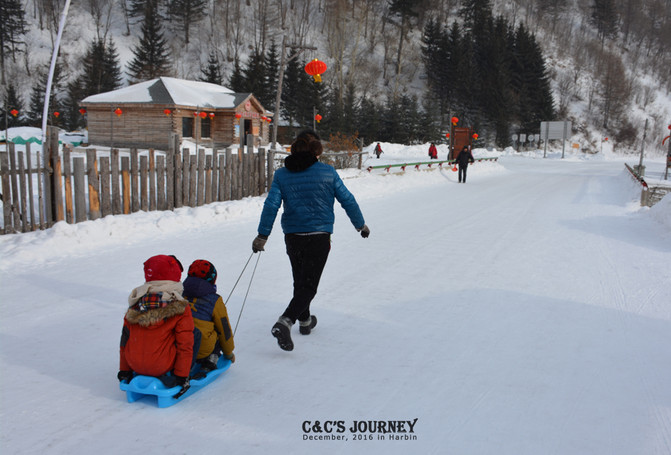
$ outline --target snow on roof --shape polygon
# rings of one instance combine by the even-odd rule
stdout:
[[[218,108],[231,109],[237,105],[250,94],[237,94],[227,88],[220,85],[204,82],[179,79],[168,77],[162,77],[143,82],[116,90],[86,97],[82,102],[91,104],[104,103],[142,103],[171,104],[204,108]]]

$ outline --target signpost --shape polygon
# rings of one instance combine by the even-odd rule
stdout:
[[[568,138],[572,126],[570,121],[554,121],[552,122],[541,122],[540,135],[540,139],[545,141],[544,152],[544,158],[546,157],[548,140],[553,139],[562,139],[562,159],[564,158],[565,150],[565,143]]]

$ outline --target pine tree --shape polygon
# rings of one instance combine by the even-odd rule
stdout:
[[[205,68],[201,68],[201,76],[199,79],[200,81],[207,82],[219,85],[224,85],[224,80],[222,72],[222,68],[220,63],[215,49],[212,49],[209,54],[207,65]]]
[[[168,75],[170,68],[170,57],[167,42],[163,35],[159,16],[157,6],[153,0],[149,0],[146,5],[144,20],[142,27],[142,36],[139,43],[133,50],[134,57],[128,66],[128,74],[133,81],[136,82],[153,79],[162,76]]]
[[[293,125],[298,118],[301,94],[302,89],[301,84],[302,81],[301,72],[304,72],[294,49],[291,49],[288,56],[284,76],[283,88],[281,98],[281,106],[282,116],[288,121],[289,125]]]
[[[27,31],[27,24],[25,20],[25,14],[21,0],[3,0],[0,3],[0,65],[2,68],[2,82],[5,83],[5,69],[6,57],[11,56],[12,60],[16,61],[15,56],[19,50],[18,46],[24,44],[23,37]]]
[[[273,38],[264,59],[265,71],[265,83],[267,100],[262,102],[265,108],[274,112],[278,87],[279,67],[280,63],[278,49]]]
[[[512,86],[516,100],[518,121],[521,128],[527,131],[537,131],[541,121],[553,119],[555,114],[554,102],[551,91],[549,77],[542,53],[533,35],[528,33],[524,26],[520,25],[515,33],[514,46],[513,72]]]
[[[49,68],[48,66],[38,71],[37,83],[34,84],[31,92],[29,112],[26,119],[29,126],[37,127],[41,127],[43,115],[46,90],[47,78]],[[52,125],[59,126],[63,123],[66,117],[59,95],[62,83],[61,76],[61,66],[57,62],[54,71],[49,99],[48,123]],[[56,117],[52,113],[57,112],[64,115]]]
[[[189,34],[191,26],[196,24],[205,17],[206,8],[206,4],[205,0],[169,0],[167,4],[167,10],[168,20],[176,25],[176,28],[184,33],[184,38],[185,44],[189,44]]]
[[[266,75],[264,62],[264,58],[260,51],[257,49],[249,55],[247,65],[242,71],[245,82],[245,92],[253,93],[256,98],[263,104],[267,101],[266,90]]]
[[[373,101],[365,97],[361,100],[357,115],[357,119],[355,123],[356,129],[359,133],[359,137],[363,139],[366,144],[376,141],[380,137],[381,125],[381,116],[382,108]]]
[[[238,59],[236,57],[234,64],[234,69],[229,79],[228,83],[228,87],[233,91],[237,93],[247,93],[246,81],[243,75]]]
[[[119,58],[115,47],[111,38],[106,45],[102,38],[97,38],[91,44],[82,62],[84,70],[79,84],[84,97],[95,94],[116,90],[121,86],[121,71],[119,63]]]
[[[69,130],[77,130],[75,129],[86,127],[85,117],[79,112],[80,107],[79,102],[86,97],[84,88],[82,84],[82,78],[78,78],[68,83],[67,93],[67,97],[65,102],[65,106],[67,114],[66,119],[66,125]]]
[[[4,95],[0,119],[0,125],[3,129],[6,125],[9,127],[15,127],[23,125],[23,118],[25,114],[23,111],[23,101],[17,92],[16,87],[13,82],[9,82],[6,86],[6,90]],[[15,110],[19,112],[16,117],[9,113],[13,110]]]
[[[490,0],[462,0],[462,5],[459,10],[459,14],[462,18],[464,22],[464,28],[469,31],[475,32],[481,28],[487,21],[491,17],[492,13],[491,3]]]
[[[618,15],[614,0],[595,0],[592,8],[591,23],[595,25],[602,44],[604,43],[605,39],[615,38],[618,30]]]

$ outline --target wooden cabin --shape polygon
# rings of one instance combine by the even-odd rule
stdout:
[[[266,145],[269,141],[271,124],[268,120],[270,115],[252,93],[234,93],[230,89],[216,84],[165,77],[161,77],[116,90],[87,97],[80,103],[86,111],[89,144],[102,146],[148,148],[167,150],[174,134],[180,139],[189,139],[201,146],[221,148],[234,144],[245,143],[248,134],[256,136],[255,145]]]

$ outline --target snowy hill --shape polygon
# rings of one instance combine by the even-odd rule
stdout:
[[[639,208],[639,189],[625,171],[622,159],[543,158],[505,152],[496,163],[477,163],[469,168],[468,184],[458,184],[450,169],[393,174],[346,171],[341,174],[361,206],[372,236],[362,240],[338,206],[332,249],[313,308],[320,322],[309,337],[293,333],[296,349],[289,353],[280,350],[269,331],[291,294],[291,275],[278,222],[259,260],[252,283],[250,266],[227,304],[232,320],[241,315],[236,337],[236,364],[211,386],[172,408],[160,409],[150,402],[127,403],[117,381],[119,337],[129,291],[143,282],[142,262],[154,254],[175,254],[185,265],[201,257],[212,261],[219,271],[218,290],[226,298],[250,254],[264,197],[208,205],[200,208],[117,216],[73,225],[62,223],[47,231],[0,237],[0,277],[3,293],[0,309],[0,368],[4,372],[0,400],[0,446],[11,454],[119,453],[175,454],[186,453],[463,454],[531,455],[544,454],[662,455],[670,453],[671,425],[670,353],[671,201],[668,196],[652,209]],[[413,161],[427,152],[384,143],[387,162]],[[649,170],[662,168],[660,160],[647,162]],[[241,307],[248,285],[249,293],[243,313]],[[380,162],[370,154],[367,164]]]

